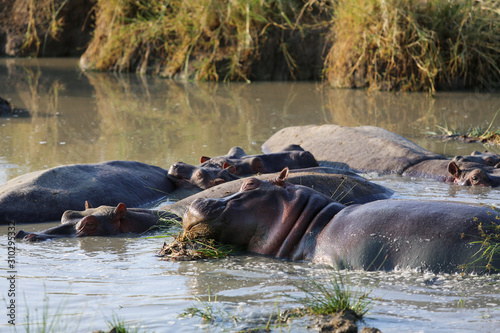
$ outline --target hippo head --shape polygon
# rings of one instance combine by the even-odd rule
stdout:
[[[224,165],[224,169],[213,167],[199,166],[195,166],[181,162],[177,162],[170,167],[168,173],[169,177],[176,185],[178,187],[193,185],[202,189],[206,189],[226,182],[238,179],[238,177],[234,175],[236,169],[230,165]]]
[[[131,223],[129,215],[136,213],[129,214],[125,204],[119,203],[116,207],[104,206],[93,208],[86,202],[85,211],[78,211],[68,210],[64,212],[59,225],[37,233],[28,233],[21,230],[17,233],[16,238],[21,238],[27,241],[41,241],[54,238],[67,237],[102,236],[106,236],[132,232],[137,233],[145,231],[145,227],[135,223]]]
[[[193,201],[183,217],[183,223],[184,231],[192,237],[210,237],[222,242],[246,247],[251,252],[282,257],[288,257],[292,251],[296,251],[298,242],[303,242],[306,234],[315,234],[310,230],[312,225],[321,224],[316,218],[317,214],[330,204],[334,204],[337,212],[344,207],[331,199],[307,187],[286,183],[289,171],[286,167],[275,180],[269,181],[262,181],[255,178],[249,178],[242,185],[239,192],[221,199],[198,199]]]
[[[448,165],[448,172],[455,178],[454,182],[459,185],[472,186],[488,186],[495,187],[500,186],[500,175],[494,175],[492,167],[465,167],[456,163],[460,161],[459,159],[453,159]]]
[[[487,166],[495,167],[496,168],[500,168],[500,155],[494,153],[490,153],[486,151],[484,152],[474,151],[468,156],[454,156],[453,161],[465,163],[463,162],[472,162]]]

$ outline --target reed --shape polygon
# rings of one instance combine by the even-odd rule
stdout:
[[[440,0],[358,0],[354,1],[340,0],[333,19],[330,37],[334,42],[325,60],[325,80],[335,87],[367,87],[373,90],[426,90],[432,93],[438,88],[467,87],[471,88],[498,87],[500,82],[500,3],[494,0],[473,1],[467,0],[448,1]]]

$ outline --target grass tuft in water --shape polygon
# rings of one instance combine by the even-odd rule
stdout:
[[[109,329],[108,333],[138,333],[140,328],[136,327],[132,328],[128,325],[125,322],[125,321],[118,316],[113,314],[112,318],[107,320],[107,322]],[[97,333],[103,333],[105,332],[101,331]]]
[[[481,127],[477,127],[462,129],[450,128],[447,124],[445,120],[445,126],[435,125],[439,132],[429,131],[424,132],[424,133],[435,136],[441,136],[447,139],[455,139],[462,140],[466,142],[479,142],[493,146],[500,146],[500,128],[493,129],[493,124],[497,116],[500,112],[500,108],[495,114],[489,124],[487,128]]]
[[[217,302],[217,295],[212,297],[209,289],[208,295],[206,300],[194,295],[194,298],[197,302],[197,304],[193,306],[188,308],[182,313],[178,316],[183,317],[189,316],[196,317],[200,317],[205,322],[215,325],[220,322],[229,322],[233,321],[236,322],[239,320],[237,316],[230,315],[222,309],[221,304]]]
[[[333,314],[339,312],[352,312],[357,319],[362,318],[371,307],[372,300],[369,296],[370,290],[362,290],[359,285],[355,288],[349,286],[349,280],[347,275],[342,275],[342,272],[336,269],[332,269],[327,279],[324,283],[312,280],[301,286],[297,287],[305,293],[305,297],[295,299],[304,305],[305,311],[316,315]]]
[[[500,259],[500,225],[498,221],[500,219],[497,214],[496,218],[497,222],[493,221],[487,222],[479,221],[478,228],[480,234],[477,240],[470,243],[473,244],[480,244],[480,249],[473,255],[471,262],[460,267],[463,271],[469,271],[484,270],[490,273],[496,273],[500,272],[500,268],[493,265],[494,261],[498,262]],[[491,207],[495,212],[496,214],[500,213],[499,208]]]

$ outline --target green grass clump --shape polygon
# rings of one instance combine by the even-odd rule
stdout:
[[[500,224],[494,221],[486,222],[479,221],[478,226],[479,236],[477,240],[470,243],[473,244],[479,244],[480,248],[474,255],[471,262],[461,268],[464,270],[484,270],[490,273],[496,273],[500,272],[500,267],[494,266],[494,263],[499,261],[500,255]],[[494,207],[491,208],[498,214],[500,210]],[[498,215],[494,219],[499,220]]]
[[[339,312],[352,312],[358,318],[362,318],[371,307],[372,299],[368,297],[369,291],[361,290],[359,287],[353,288],[349,286],[347,277],[342,275],[341,271],[334,269],[325,283],[310,280],[307,284],[297,287],[307,295],[305,297],[296,299],[304,306],[306,311],[316,315],[331,314]]]
[[[439,87],[494,87],[500,85],[500,2],[493,0],[476,1],[464,0],[451,1],[439,0],[358,0],[354,1],[340,0],[333,19],[331,34],[334,43],[325,60],[325,78],[333,87],[367,87],[378,90],[426,90],[432,93]]]

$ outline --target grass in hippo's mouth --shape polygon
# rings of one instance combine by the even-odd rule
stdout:
[[[169,243],[164,242],[163,246],[157,254],[158,256],[162,257],[166,260],[195,260],[211,258],[223,258],[229,256],[229,254],[236,252],[238,248],[234,246],[220,243],[210,238],[191,237],[189,233],[181,232],[178,234],[173,236],[173,241]]]

